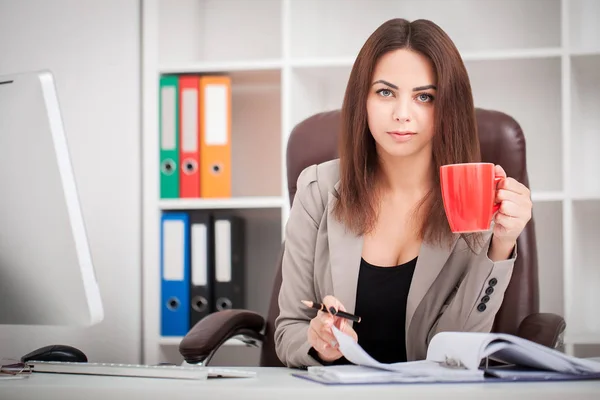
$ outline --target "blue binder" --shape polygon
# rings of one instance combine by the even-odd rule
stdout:
[[[189,301],[190,291],[189,264],[190,260],[189,253],[189,216],[185,213],[175,212],[171,213],[163,213],[161,218],[160,247],[161,298],[161,336],[184,336],[189,331]]]

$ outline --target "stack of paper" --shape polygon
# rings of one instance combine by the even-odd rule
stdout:
[[[327,366],[308,367],[308,374],[302,377],[324,383],[403,383],[426,382],[481,382],[492,376],[498,379],[545,380],[572,379],[600,379],[600,362],[571,357],[552,349],[512,335],[488,333],[458,332],[442,332],[434,336],[429,346],[426,360],[391,364],[380,363],[374,359],[352,338],[333,327],[333,333],[338,342],[340,351],[353,365]],[[487,358],[502,361],[511,366],[496,368],[481,368],[482,361]]]

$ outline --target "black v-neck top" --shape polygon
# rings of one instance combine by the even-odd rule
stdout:
[[[406,309],[409,290],[417,261],[417,257],[410,261],[397,266],[387,267],[374,266],[361,258],[356,299],[355,314],[361,317],[361,323],[354,323],[353,327],[357,334],[359,345],[376,360],[383,363],[403,362],[407,360],[406,351],[405,329]]]

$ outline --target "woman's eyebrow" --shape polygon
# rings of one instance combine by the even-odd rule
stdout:
[[[420,91],[424,90],[431,89],[437,90],[437,87],[435,85],[431,84],[428,84],[430,85],[421,86],[413,88],[413,91]]]
[[[372,83],[374,84],[371,85],[374,85],[378,83],[382,83],[392,88],[397,90],[398,88],[399,87],[395,85],[384,80],[378,80]]]
[[[427,85],[416,87],[411,90],[416,91],[420,91],[424,90],[431,89],[437,90],[437,88],[434,84],[430,84],[428,85]],[[394,89],[398,90],[398,86],[395,85],[387,81],[383,80],[378,80],[372,83],[372,85],[374,85],[378,83],[381,83],[386,85]]]

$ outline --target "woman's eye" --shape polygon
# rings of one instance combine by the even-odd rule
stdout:
[[[433,100],[433,96],[430,95],[425,93],[424,93],[417,95],[418,100],[422,102],[428,102],[432,100]]]
[[[384,97],[389,97],[393,94],[390,90],[386,89],[382,89],[377,92]]]

